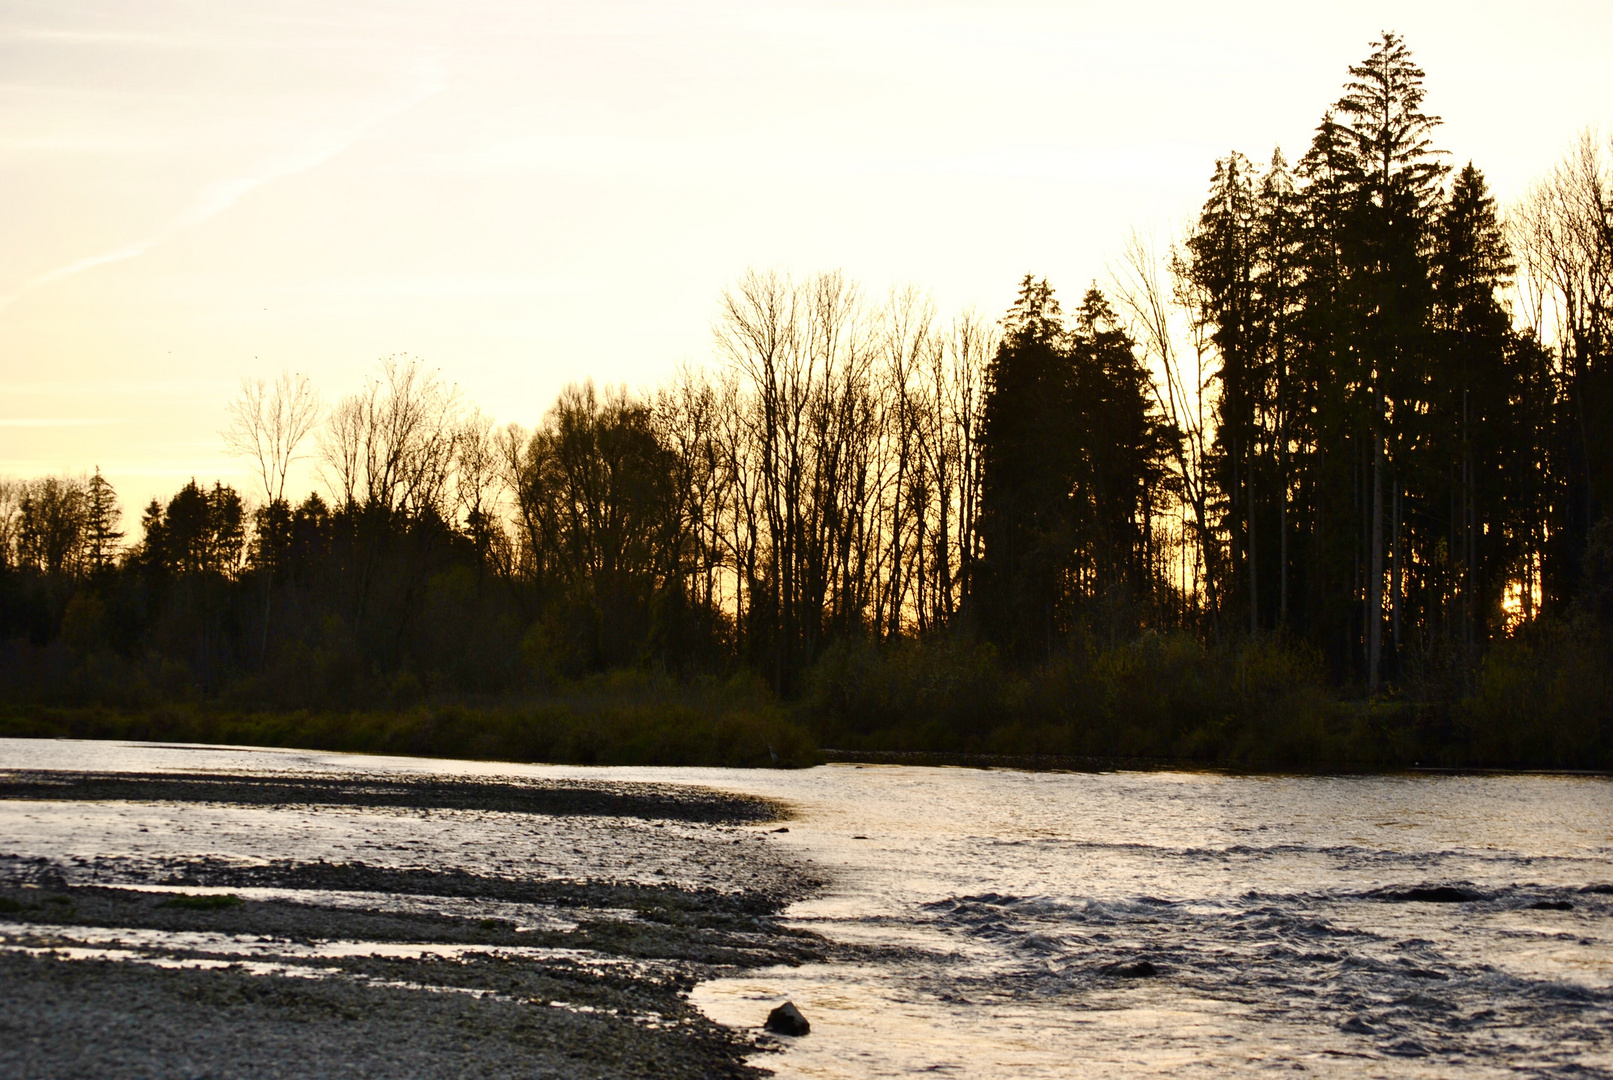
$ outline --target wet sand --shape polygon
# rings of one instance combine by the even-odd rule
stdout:
[[[360,858],[277,858],[272,835],[244,856],[238,839],[207,853],[204,833],[181,844],[41,852],[37,838],[10,852],[0,838],[0,1074],[21,1077],[741,1077],[761,1074],[744,1059],[767,1047],[767,1037],[717,1026],[687,1003],[694,983],[757,968],[822,959],[821,940],[778,924],[781,910],[818,886],[811,872],[766,841],[788,810],[777,802],[672,785],[437,777],[30,771],[0,772],[0,799],[29,824],[87,809],[112,813],[123,831],[141,833],[200,814],[226,823],[250,807],[263,827],[322,824],[384,836]],[[491,822],[518,839],[471,853]],[[457,829],[468,854],[457,860],[444,852]]]

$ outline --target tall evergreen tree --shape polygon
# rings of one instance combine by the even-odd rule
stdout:
[[[116,528],[121,516],[114,487],[103,477],[98,466],[87,483],[85,495],[85,521],[84,525],[86,560],[92,570],[100,571],[112,566],[115,560],[117,543],[124,534]]]
[[[1446,172],[1430,137],[1441,118],[1423,112],[1423,73],[1398,35],[1386,32],[1363,63],[1351,66],[1343,97],[1333,107],[1350,152],[1344,159],[1352,195],[1344,248],[1349,274],[1353,345],[1361,366],[1369,450],[1369,488],[1363,500],[1367,515],[1363,632],[1367,683],[1375,691],[1382,673],[1386,523],[1401,487],[1396,458],[1403,445],[1403,419],[1418,411],[1431,298],[1428,253],[1431,230],[1440,201],[1440,182]]]
[[[1023,660],[1046,655],[1063,634],[1086,617],[1135,620],[1151,599],[1156,571],[1152,517],[1164,472],[1166,428],[1148,392],[1149,374],[1107,300],[1095,288],[1086,293],[1072,329],[1066,326],[1048,283],[1027,276],[1004,324],[1005,336],[988,370],[981,439],[982,476],[981,531],[984,547],[972,596],[987,633]]]
[[[1064,574],[1070,552],[1070,504],[1074,467],[1073,425],[1069,424],[1071,375],[1062,311],[1048,282],[1026,274],[1016,299],[1003,321],[1003,338],[987,369],[981,428],[982,483],[980,521],[983,550],[971,591],[985,631],[1017,654],[1051,649]]]
[[[1138,359],[1136,347],[1103,294],[1094,288],[1084,296],[1068,346],[1071,358],[1070,417],[1074,435],[1072,530],[1075,556],[1075,578],[1065,587],[1080,600],[1102,601],[1106,608],[1148,606],[1156,574],[1153,518],[1168,449],[1166,427],[1149,393],[1150,373]]]
[[[1276,149],[1261,183],[1256,243],[1261,256],[1256,273],[1257,306],[1266,331],[1262,334],[1268,378],[1270,413],[1269,425],[1272,448],[1270,495],[1274,508],[1276,543],[1267,547],[1275,556],[1266,562],[1275,568],[1275,591],[1275,610],[1270,600],[1266,601],[1272,624],[1287,629],[1291,615],[1292,455],[1297,407],[1295,364],[1299,344],[1298,323],[1303,275],[1302,208],[1294,180],[1281,151]]]
[[[1251,630],[1256,627],[1258,604],[1258,554],[1253,524],[1257,505],[1255,462],[1261,442],[1258,405],[1265,398],[1262,321],[1258,318],[1256,289],[1260,212],[1254,168],[1244,155],[1235,152],[1217,162],[1209,194],[1196,227],[1187,240],[1189,275],[1200,303],[1194,316],[1207,325],[1220,360],[1220,393],[1216,413],[1216,474],[1222,494],[1223,530],[1231,541],[1224,592],[1228,606],[1245,610]]]
[[[1450,590],[1446,597],[1427,596],[1430,609],[1420,613],[1424,619],[1443,621],[1470,668],[1477,648],[1489,638],[1499,616],[1506,575],[1513,562],[1530,457],[1522,411],[1526,372],[1519,370],[1520,350],[1499,294],[1516,270],[1483,176],[1470,162],[1458,175],[1435,227],[1433,262],[1435,348],[1428,372],[1428,407],[1419,441],[1427,459],[1421,472],[1433,526],[1421,545],[1431,553],[1443,545]]]

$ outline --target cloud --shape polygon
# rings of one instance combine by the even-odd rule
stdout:
[[[445,74],[439,61],[421,60],[412,68],[413,85],[407,94],[384,105],[345,128],[328,133],[306,146],[302,152],[284,159],[259,172],[225,180],[204,189],[199,200],[158,231],[133,243],[75,261],[31,279],[9,295],[0,298],[0,313],[29,292],[95,267],[139,257],[184,231],[194,228],[230,210],[246,195],[259,188],[319,166],[341,154],[373,128],[408,111],[446,88]]]
[[[123,422],[118,419],[75,418],[0,418],[0,428],[14,427],[33,428],[101,426]]]

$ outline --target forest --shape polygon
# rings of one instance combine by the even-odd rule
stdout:
[[[1070,761],[1176,761],[1254,768],[1613,767],[1613,141],[1587,131],[1512,207],[1499,208],[1480,169],[1437,148],[1438,117],[1424,113],[1424,76],[1400,37],[1386,33],[1348,77],[1296,160],[1231,153],[1213,164],[1201,213],[1165,244],[1138,233],[1078,299],[1029,274],[1005,315],[945,314],[916,286],[874,295],[840,273],[745,272],[717,300],[710,367],[682,366],[648,390],[569,384],[534,428],[496,424],[437,371],[408,356],[384,359],[358,391],[328,400],[306,375],[248,382],[229,406],[226,444],[253,476],[245,489],[196,481],[128,516],[102,474],[0,481],[0,734],[181,738],[582,762],[803,764],[820,753],[933,751]],[[287,486],[300,461],[318,480],[307,494]]]

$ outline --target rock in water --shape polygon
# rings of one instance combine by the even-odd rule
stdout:
[[[810,1032],[810,1024],[792,1003],[788,1002],[773,1009],[768,1016],[765,1027],[770,1032],[792,1036],[804,1036]]]
[[[1382,890],[1371,894],[1381,899],[1393,902],[1451,903],[1465,903],[1484,899],[1483,895],[1450,886],[1424,886],[1401,890]]]

